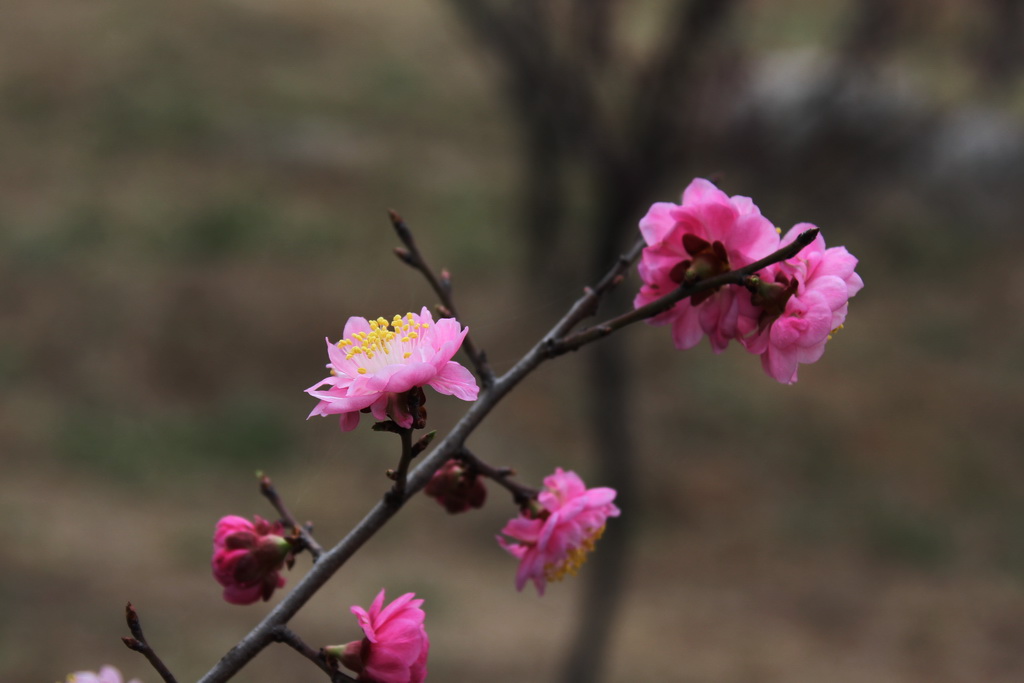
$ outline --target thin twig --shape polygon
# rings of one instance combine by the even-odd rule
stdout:
[[[325,551],[312,535],[309,526],[300,524],[287,508],[268,475],[260,473],[260,492],[271,504],[285,523],[293,528],[299,535],[303,544],[309,551],[315,563]]]
[[[122,637],[122,641],[128,648],[141,654],[145,657],[161,677],[165,683],[176,683],[176,679],[167,667],[157,655],[148,643],[144,636],[139,618],[133,605],[129,601],[125,607],[126,621],[132,636],[128,637]]]
[[[522,506],[537,497],[540,491],[510,480],[509,477],[515,475],[515,470],[508,468],[497,468],[486,463],[466,448],[462,448],[458,458],[475,472],[491,479],[511,492],[516,505]]]
[[[800,234],[795,241],[760,260],[738,269],[688,285],[683,285],[667,295],[648,304],[574,334],[552,342],[548,348],[549,354],[553,357],[575,350],[632,323],[652,317],[674,306],[677,302],[702,292],[714,290],[726,285],[743,285],[747,278],[763,268],[791,257],[795,255],[814,240],[820,231],[816,228]]]
[[[416,244],[411,230],[399,214],[393,210],[389,210],[389,217],[398,236],[405,248],[395,250],[396,255],[405,263],[421,273],[438,296],[443,306],[452,317],[458,320],[459,316],[453,300],[450,276],[443,270],[440,277],[430,268]],[[485,390],[494,383],[494,375],[486,359],[486,353],[476,347],[468,332],[463,341],[462,347],[477,373]]]
[[[555,340],[566,334],[574,327],[586,318],[596,314],[601,299],[612,289],[622,282],[626,272],[629,268],[638,258],[645,244],[644,239],[638,239],[629,251],[619,256],[616,262],[612,267],[593,288],[584,288],[584,295],[574,303],[569,312],[549,334],[547,339]]]
[[[274,641],[286,644],[327,673],[333,683],[342,683],[355,680],[339,670],[335,664],[320,651],[316,651],[302,640],[300,636],[286,626],[282,625],[275,628],[272,633]]]
[[[393,487],[385,497],[385,501],[398,508],[405,500],[407,476],[410,464],[413,458],[412,428],[399,428],[397,432],[401,439],[401,456],[398,468],[394,473],[393,477],[395,482]]]

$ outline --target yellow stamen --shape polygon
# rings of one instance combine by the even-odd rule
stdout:
[[[559,563],[549,563],[544,566],[546,581],[552,582],[561,581],[566,575],[576,576],[579,570],[585,562],[588,554],[594,550],[596,542],[603,534],[606,527],[602,526],[583,541],[582,545],[571,549],[567,552],[566,557]]]
[[[419,330],[429,328],[428,323],[418,323],[415,314],[410,312],[404,316],[395,315],[390,322],[382,317],[372,320],[367,320],[369,331],[355,332],[348,337],[337,342],[337,347],[346,351],[345,359],[358,361],[357,356],[362,356],[364,360],[360,365],[373,360],[379,356],[383,356],[382,362],[386,364],[393,361],[400,353],[402,359],[409,359],[413,355],[410,347],[414,347],[420,336]],[[356,372],[363,374],[374,371],[371,369],[360,367]],[[396,349],[393,345],[400,345]],[[396,356],[391,356],[393,351]]]

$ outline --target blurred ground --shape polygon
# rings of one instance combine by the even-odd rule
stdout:
[[[54,682],[70,671],[113,663],[130,675],[156,680],[141,658],[122,647],[124,601],[138,605],[149,638],[183,681],[198,678],[268,610],[225,605],[208,571],[211,529],[220,514],[270,514],[251,473],[266,469],[299,516],[315,520],[320,541],[333,543],[377,500],[396,444],[366,429],[342,436],[332,420],[303,421],[312,404],[301,390],[321,377],[323,336],[338,336],[347,315],[392,315],[433,301],[422,282],[394,259],[385,208],[396,207],[410,221],[431,261],[452,269],[463,315],[499,370],[506,369],[576,295],[567,291],[538,302],[524,297],[514,214],[517,148],[486,63],[440,1],[388,5],[321,0],[150,3],[11,0],[0,28],[0,446],[3,456],[0,609],[0,680]],[[936,208],[914,188],[886,184],[883,172],[847,217],[824,197],[756,195],[761,210],[782,226],[809,219],[858,256],[867,288],[853,302],[847,326],[795,387],[777,386],[743,353],[673,352],[664,329],[636,328],[615,339],[630,346],[642,393],[637,396],[644,501],[638,549],[610,663],[610,681],[1007,682],[1024,680],[1024,424],[1020,419],[1024,362],[1024,268],[1016,223],[965,191],[957,211]],[[482,512],[451,519],[431,500],[418,499],[334,579],[293,625],[313,645],[345,642],[359,636],[347,606],[368,603],[377,590],[415,591],[427,600],[432,681],[553,681],[571,628],[579,584],[558,584],[542,599],[513,591],[513,565],[492,539],[513,508],[496,491]],[[537,482],[558,463],[587,475],[588,457],[578,398],[578,358],[545,366],[470,439],[474,451]],[[836,7],[791,1],[746,27],[753,43],[764,50],[823,41]],[[319,671],[274,647],[241,674],[239,681],[322,680]],[[430,396],[432,426],[445,429],[465,407],[453,399]],[[952,66],[946,107],[962,104],[964,78]],[[934,64],[913,55],[906,62],[935,90]],[[1020,103],[1008,95],[998,110],[1019,126]],[[693,173],[718,169],[681,169],[672,200]],[[756,194],[739,176],[729,193]]]

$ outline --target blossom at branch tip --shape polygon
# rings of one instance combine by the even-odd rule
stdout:
[[[426,665],[430,646],[429,639],[424,626],[425,614],[421,607],[423,600],[415,598],[415,593],[406,593],[384,607],[385,590],[381,589],[368,610],[353,605],[349,610],[355,615],[364,633],[364,638],[344,645],[324,648],[328,654],[340,660],[343,665],[359,674],[357,680],[372,683],[419,683],[427,677]]]
[[[214,536],[214,549],[211,563],[214,577],[224,587],[223,596],[228,603],[243,605],[269,599],[274,590],[284,586],[286,580],[279,573],[286,562],[290,560],[293,548],[288,539],[284,538],[285,528],[280,522],[271,523],[257,515],[253,522],[241,517],[232,515],[221,518],[217,523]]]
[[[118,669],[109,665],[105,665],[97,672],[82,671],[69,674],[66,679],[66,683],[123,683],[122,675]],[[132,679],[126,683],[142,683],[137,679]]]
[[[607,519],[619,516],[620,511],[612,502],[617,495],[614,489],[604,487],[588,489],[576,473],[557,468],[555,472],[544,479],[545,489],[538,495],[536,509],[521,513],[506,524],[501,533],[508,538],[497,536],[498,543],[520,561],[516,575],[516,588],[521,591],[528,580],[532,580],[539,594],[543,595],[547,581],[560,581],[566,574],[575,575],[604,531]]]
[[[425,494],[436,499],[449,513],[454,514],[468,511],[472,508],[481,508],[486,500],[487,491],[482,478],[457,459],[450,459],[438,470],[434,474],[424,489]]]
[[[405,317],[395,316],[390,323],[384,317],[373,320],[350,316],[345,326],[343,339],[335,344],[327,340],[330,375],[305,391],[319,401],[308,417],[338,414],[342,431],[350,431],[358,425],[360,412],[370,412],[379,422],[389,418],[403,428],[412,427],[415,420],[405,394],[416,387],[430,386],[440,393],[470,401],[476,399],[479,391],[475,378],[469,370],[451,359],[459,349],[468,331],[453,318],[442,318],[435,323],[429,310],[424,306],[418,315],[410,312]]]
[[[761,215],[760,211],[750,198],[739,196],[730,197],[705,179],[695,178],[684,191],[681,204],[662,202],[653,204],[638,226],[646,243],[638,268],[643,284],[633,304],[638,308],[665,296],[683,284],[691,284],[750,264],[779,249],[779,236],[772,223]],[[739,287],[724,287],[679,301],[671,308],[647,320],[652,325],[671,325],[674,344],[679,349],[694,348],[706,333],[715,352],[722,352],[736,336],[740,308],[751,295]]]
[[[848,311],[848,302],[863,286],[863,280],[855,271],[858,260],[843,247],[826,248],[824,237],[819,233],[814,240],[793,257],[764,269],[760,274],[763,283],[751,301],[762,305],[740,316],[741,342],[749,351],[760,355],[765,372],[780,382],[790,385],[796,381],[798,365],[817,361],[823,355],[826,343],[836,331],[842,327]],[[789,230],[782,240],[782,247],[791,243],[801,234],[816,227],[810,223],[799,223]]]

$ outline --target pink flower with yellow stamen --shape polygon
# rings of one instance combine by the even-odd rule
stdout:
[[[360,412],[370,412],[379,422],[390,418],[404,429],[412,426],[414,418],[403,395],[416,387],[430,386],[440,393],[455,396],[463,400],[476,400],[479,390],[474,377],[466,368],[451,359],[459,349],[468,331],[453,318],[442,318],[435,323],[428,308],[424,307],[418,315],[410,312],[404,318],[396,315],[390,322],[383,318],[372,320],[351,316],[344,327],[344,338],[335,344],[327,340],[331,374],[305,391],[320,401],[308,417],[339,414],[341,430],[350,431],[358,425]]]
[[[567,575],[575,575],[604,531],[607,518],[619,516],[620,511],[612,502],[617,495],[615,490],[607,487],[588,489],[576,473],[557,468],[555,472],[544,479],[545,489],[538,496],[538,510],[524,513],[509,521],[501,532],[512,540],[498,536],[497,540],[501,546],[520,561],[516,576],[516,588],[521,591],[528,579],[533,581],[539,594],[543,595],[547,581],[559,581]]]

